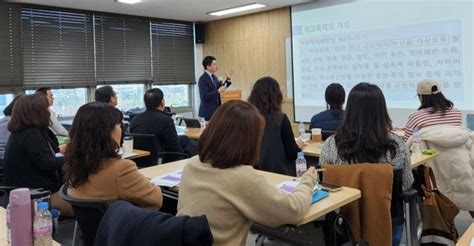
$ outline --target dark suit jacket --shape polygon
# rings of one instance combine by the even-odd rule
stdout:
[[[179,152],[183,152],[178,140],[178,136],[172,118],[164,112],[158,110],[148,109],[142,113],[135,116],[130,123],[130,132],[133,133],[151,134],[155,134],[156,137],[161,147],[160,151]]]
[[[15,132],[10,135],[6,148],[4,161],[5,169],[5,182],[7,185],[31,188],[44,188],[49,190],[53,193],[59,190],[62,184],[62,169],[64,162],[63,157],[56,157],[53,148],[49,143],[47,129],[28,128],[19,132]]]
[[[217,85],[212,81],[210,76],[205,72],[204,72],[199,79],[198,84],[201,103],[199,109],[199,116],[204,117],[207,122],[211,117],[216,110],[219,105],[221,105],[220,92],[219,94],[218,89],[221,86],[221,82],[219,82],[217,76],[213,75],[215,81],[217,81]]]
[[[166,213],[139,208],[125,201],[117,201],[108,208],[100,223],[95,241],[95,245],[106,246],[126,246],[130,245],[153,246],[158,245],[175,246],[188,246],[186,245],[199,246],[212,245],[213,239],[207,218],[203,215],[194,217],[184,216],[173,216]]]

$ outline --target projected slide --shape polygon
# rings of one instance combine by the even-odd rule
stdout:
[[[416,85],[418,81],[429,78],[439,81],[443,88],[443,92],[458,108],[469,111],[474,109],[472,72],[473,68],[472,32],[474,3],[469,2],[449,3],[445,1],[427,5],[426,1],[418,1],[402,3],[389,1],[382,3],[361,1],[325,6],[321,3],[312,4],[308,7],[300,7],[292,12],[292,30],[295,115],[297,121],[309,121],[310,117],[325,107],[324,90],[332,82],[342,83],[347,93],[358,82],[369,82],[377,84],[384,92],[389,108],[407,112],[415,110],[419,104],[416,97]],[[402,112],[399,117],[405,117]]]

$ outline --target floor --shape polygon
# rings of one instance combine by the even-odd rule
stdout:
[[[74,226],[74,221],[70,220],[61,222],[55,235],[55,240],[63,245],[67,246],[71,246],[72,242]],[[455,219],[455,224],[458,231],[459,235],[462,235],[469,226],[474,221],[468,212],[462,210]],[[275,239],[271,240],[266,239],[264,243],[267,246],[285,246],[292,245]],[[251,246],[255,245],[255,240],[258,235],[249,232],[246,245]],[[404,240],[403,238],[401,246],[404,246]]]

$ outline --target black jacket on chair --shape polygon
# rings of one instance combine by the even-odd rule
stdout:
[[[160,151],[175,152],[183,152],[183,151],[179,144],[177,132],[172,119],[169,115],[162,111],[150,109],[148,109],[142,113],[135,116],[132,120],[130,124],[130,132],[133,133],[151,134],[155,134],[156,137],[160,145]]]
[[[144,246],[165,245],[169,246],[176,245],[191,245],[195,246],[206,245],[212,245],[213,239],[206,216],[188,217],[190,216],[173,216],[169,214],[136,207],[125,201],[117,201],[108,208],[99,226],[95,241],[95,245],[106,246],[118,246],[139,245]]]
[[[55,150],[50,141],[54,141],[48,135],[47,129],[28,128],[19,132],[15,132],[11,134],[6,147],[4,163],[5,167],[5,185],[32,188],[44,188],[49,190],[53,193],[59,190],[62,184],[62,169],[64,162],[63,157],[55,157]]]

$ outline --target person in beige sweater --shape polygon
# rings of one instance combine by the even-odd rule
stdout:
[[[154,185],[139,172],[134,162],[130,160],[121,159],[117,152],[121,136],[121,118],[117,110],[113,107],[104,103],[93,102],[81,106],[74,119],[70,132],[70,142],[66,148],[65,156],[66,182],[69,186],[68,195],[81,199],[99,199],[111,203],[117,200],[126,200],[139,206],[159,210],[162,204],[162,195],[160,187]]]
[[[312,192],[315,182],[316,171],[312,167],[304,174],[294,193],[285,193],[269,183],[252,167],[257,163],[260,151],[259,150],[264,129],[264,119],[252,104],[241,101],[230,101],[219,107],[211,119],[209,124],[200,137],[198,147],[198,155],[190,159],[183,170],[178,202],[178,215],[186,215],[193,216],[206,215],[214,238],[215,245],[245,245],[246,240],[252,221],[267,226],[274,227],[284,224],[295,224],[301,220],[311,205]]]

